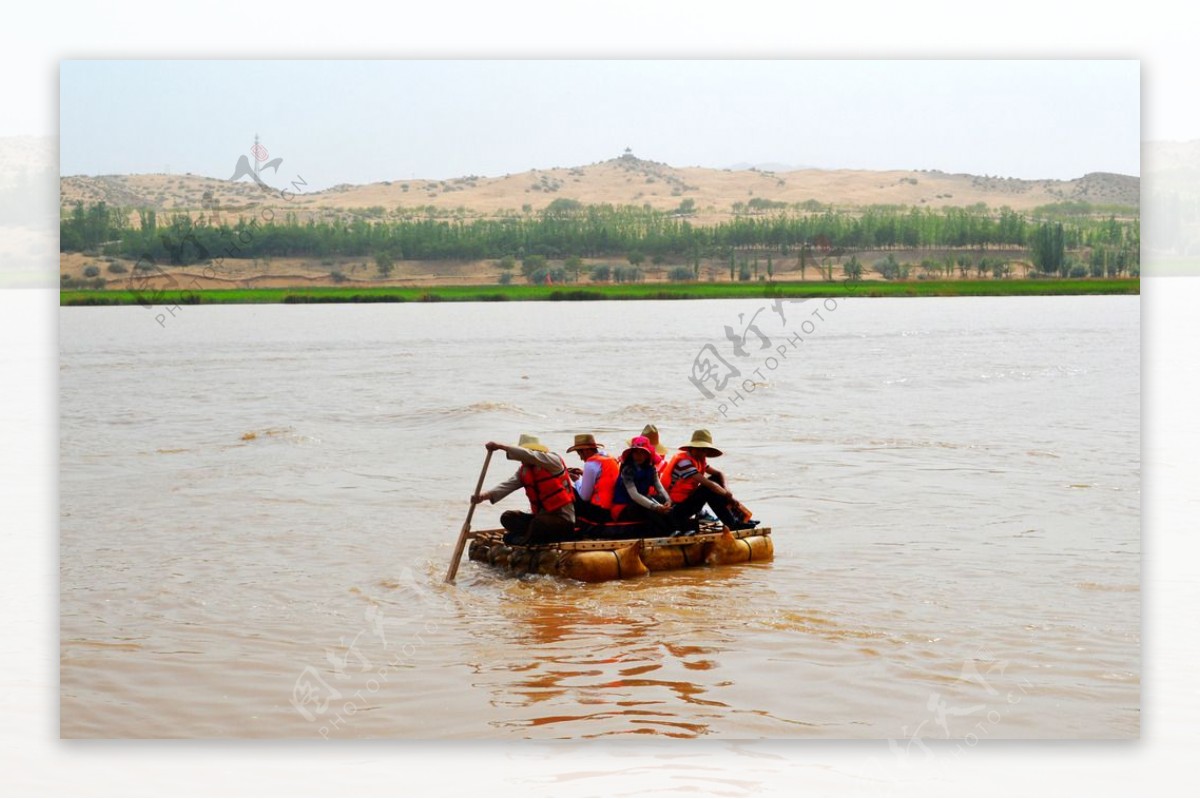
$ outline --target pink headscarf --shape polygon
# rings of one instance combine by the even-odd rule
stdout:
[[[657,466],[663,459],[654,449],[648,437],[644,436],[636,436],[630,442],[630,446],[622,453],[621,460],[623,463],[627,456],[635,449],[641,449],[649,455],[652,465]]]

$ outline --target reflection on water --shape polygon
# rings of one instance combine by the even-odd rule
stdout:
[[[596,589],[587,597],[554,596],[561,591],[540,592],[534,597],[522,597],[503,611],[510,633],[502,643],[512,648],[516,657],[499,666],[476,664],[480,678],[473,684],[493,690],[495,707],[527,709],[532,714],[498,723],[511,728],[553,726],[555,737],[596,737],[629,733],[692,737],[711,731],[707,720],[729,706],[714,697],[722,683],[711,683],[690,673],[717,669],[719,654],[731,641],[717,630],[695,634],[696,626],[707,626],[708,618],[681,618],[670,609],[686,606],[698,594],[676,578],[676,585],[656,586],[646,594],[646,584],[588,586]],[[684,575],[692,585],[718,589],[732,578]],[[676,642],[689,636],[688,630],[706,645],[689,645]]]
[[[741,404],[722,413],[686,380],[694,354],[753,301],[553,304],[378,307],[190,307],[164,331],[138,307],[61,311],[61,716],[64,736],[192,737],[887,738],[908,753],[936,738],[1136,737],[1140,700],[1139,382],[1137,297],[851,300]],[[531,431],[561,450],[582,430],[618,446],[647,422],[657,422],[669,445],[708,425],[726,454],[721,464],[739,497],[775,530],[775,562],[651,575],[642,580],[586,586],[539,576],[512,580],[465,561],[455,587],[441,582],[488,441]],[[612,336],[545,351],[546,325],[555,330],[603,326]],[[476,527],[490,527],[515,498],[476,513]],[[628,347],[652,354],[653,369],[630,370]],[[489,484],[511,473],[509,463],[493,462]]]

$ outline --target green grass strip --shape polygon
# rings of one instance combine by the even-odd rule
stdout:
[[[164,306],[206,304],[281,304],[402,302],[577,301],[619,300],[685,300],[742,298],[991,296],[1140,294],[1140,279],[937,280],[897,282],[867,281],[857,282],[693,283],[562,286],[492,285],[429,287],[301,287],[285,288],[142,291],[116,290],[61,290],[60,305],[143,305]]]

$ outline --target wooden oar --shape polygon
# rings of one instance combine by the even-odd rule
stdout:
[[[472,495],[472,499],[468,513],[459,535],[449,568],[444,581],[448,583],[453,583],[467,541],[470,536],[470,526],[476,505],[473,498],[481,492],[484,479],[489,465],[493,450],[489,449],[479,476],[476,488]]]

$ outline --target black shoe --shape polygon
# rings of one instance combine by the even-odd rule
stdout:
[[[732,530],[739,530],[752,529],[757,527],[762,523],[758,520],[750,519],[743,522],[737,522],[729,527]]]

